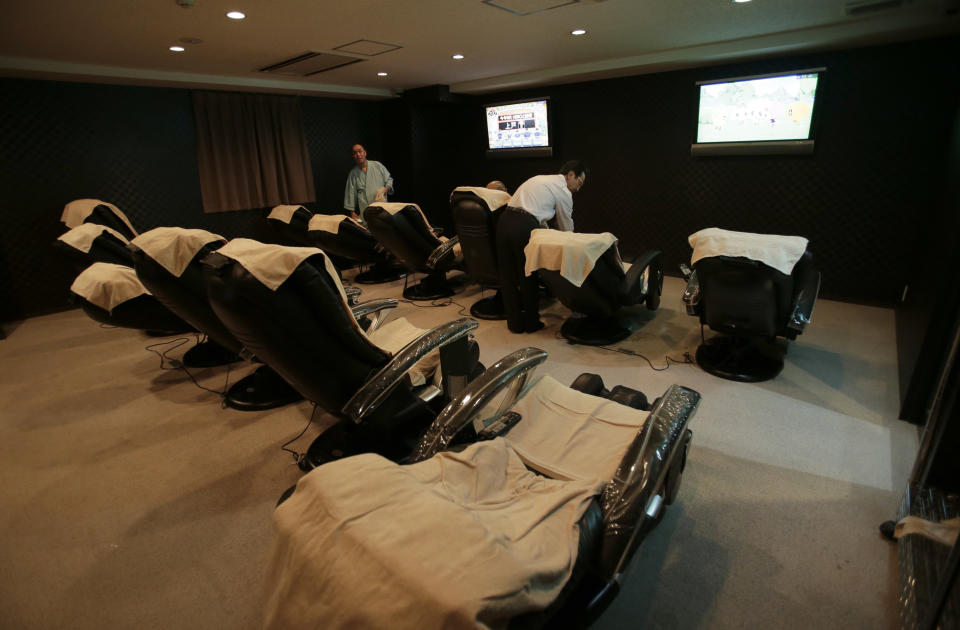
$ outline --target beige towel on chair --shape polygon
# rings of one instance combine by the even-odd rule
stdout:
[[[226,242],[225,237],[199,229],[191,229],[176,227],[160,227],[141,234],[131,242],[175,277],[180,277],[197,254],[206,244],[218,242]]]
[[[610,233],[591,234],[568,232],[549,229],[534,229],[531,234],[530,239],[524,250],[526,259],[525,274],[529,276],[539,269],[559,271],[560,275],[578,287],[581,286],[599,258],[610,246],[616,244],[617,238]]]
[[[718,228],[706,228],[689,236],[689,242],[692,248],[691,266],[703,258],[717,256],[743,257],[764,263],[788,275],[792,273],[793,268],[802,256],[809,241],[804,237],[761,234],[731,231]]]
[[[99,262],[91,265],[76,277],[69,290],[82,297],[91,303],[109,312],[119,305],[138,296],[150,293],[139,280],[133,268],[123,265]]]
[[[128,243],[127,238],[123,235],[110,227],[89,223],[79,225],[62,234],[58,239],[85,253],[89,253],[94,239],[107,232],[119,239],[123,243]]]

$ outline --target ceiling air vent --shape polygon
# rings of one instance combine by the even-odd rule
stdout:
[[[400,49],[402,46],[394,44],[375,41],[371,40],[361,39],[350,43],[332,48],[335,50],[352,54],[367,56],[374,56]]]
[[[844,4],[845,14],[849,16],[856,16],[898,8],[905,4],[905,0],[849,0]]]
[[[524,16],[548,10],[579,3],[581,0],[482,0],[483,3],[519,16]]]
[[[278,75],[302,77],[309,76],[362,61],[363,59],[351,56],[314,51],[309,51],[300,55],[260,69],[259,71]]]

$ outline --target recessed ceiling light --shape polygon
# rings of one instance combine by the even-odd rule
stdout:
[[[746,3],[752,1],[750,0],[733,0],[734,3]]]
[[[572,31],[571,30],[571,35],[578,36],[584,35],[588,32],[584,29],[576,29]]]
[[[239,11],[232,11],[225,14],[228,18],[236,20],[243,20],[246,16],[245,14]]]
[[[460,60],[464,59],[464,55],[457,53],[458,54],[455,54],[451,57],[455,60]]]
[[[181,46],[173,46],[169,47],[169,50],[175,52],[181,52],[185,51],[185,48]]]
[[[388,74],[387,72],[379,72],[378,71],[377,76],[381,77],[385,77],[389,75]]]

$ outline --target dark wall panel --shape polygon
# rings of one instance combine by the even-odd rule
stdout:
[[[229,237],[244,236],[268,240],[273,236],[264,221],[267,208],[212,214],[203,214],[197,168],[192,103],[189,90],[0,79],[0,211],[0,271],[2,275],[0,316],[5,320],[68,308],[67,291],[72,278],[66,265],[55,256],[50,245],[66,228],[58,221],[64,204],[77,198],[99,198],[117,205],[141,232],[164,224],[205,229]],[[344,180],[351,165],[350,146],[360,138],[374,147],[380,146],[379,105],[375,103],[302,97],[301,104],[318,197],[317,207],[341,212]]]

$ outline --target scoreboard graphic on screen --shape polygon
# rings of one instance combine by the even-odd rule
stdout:
[[[550,141],[547,123],[547,100],[487,106],[488,149],[492,150],[550,146]]]

